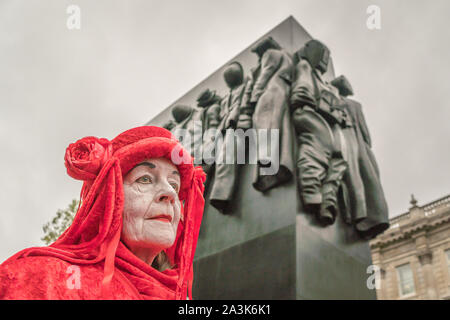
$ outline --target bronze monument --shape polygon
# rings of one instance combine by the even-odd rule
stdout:
[[[380,173],[371,148],[371,141],[360,103],[347,98],[354,93],[350,83],[343,76],[335,78],[332,59],[326,44],[312,38],[296,20],[290,17],[246,49],[148,123],[154,125],[168,125],[174,133],[180,128],[198,136],[187,141],[195,158],[208,172],[205,194],[205,213],[200,231],[194,266],[194,299],[375,299],[375,291],[367,288],[367,267],[372,264],[367,239],[372,238],[388,227],[388,211],[380,181]],[[277,133],[275,140],[272,135],[265,146],[259,139],[258,134],[264,130]],[[276,173],[268,175],[261,172],[278,160],[279,166]],[[257,136],[257,153],[253,160],[251,151],[253,136]],[[240,163],[237,149],[245,152],[245,163]],[[243,140],[239,138],[239,133],[245,133]]]

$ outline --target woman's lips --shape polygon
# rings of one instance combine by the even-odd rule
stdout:
[[[172,220],[172,217],[169,215],[160,215],[152,217],[151,216],[150,220],[156,220],[164,222],[169,222],[169,224]]]

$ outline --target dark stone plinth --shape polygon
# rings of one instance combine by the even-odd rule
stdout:
[[[308,217],[301,213],[297,215],[296,234],[296,252],[297,288],[296,299],[376,299],[376,291],[367,289],[367,280],[370,275],[367,271],[367,267],[372,264],[368,243],[358,239],[353,230],[347,226],[340,218],[335,224],[324,229],[313,226],[309,221]]]
[[[292,241],[295,236],[295,226],[289,226],[260,237],[247,241],[214,254],[196,260],[194,267],[195,273],[193,290],[195,299],[294,299],[296,294],[295,275],[295,241]]]
[[[367,289],[367,268],[371,263],[370,250],[367,242],[360,240],[353,230],[339,218],[335,224],[324,228],[316,224],[314,219],[299,208],[294,180],[289,184],[270,191],[264,196],[251,187],[252,164],[243,168],[236,204],[232,215],[223,215],[207,203],[194,265],[194,278],[193,295],[195,299],[376,299],[376,291]]]

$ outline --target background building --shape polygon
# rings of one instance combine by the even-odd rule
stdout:
[[[373,264],[381,267],[381,284],[377,292],[377,298],[382,300],[391,299],[450,299],[450,194],[437,200],[422,206],[417,206],[417,200],[412,196],[410,210],[390,220],[391,227],[382,234],[370,242]]]

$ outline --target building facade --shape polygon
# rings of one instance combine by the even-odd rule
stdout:
[[[380,284],[377,289],[377,299],[382,300],[389,300],[406,299],[410,300],[443,299],[450,299],[450,194],[437,200],[419,207],[416,201],[412,195],[411,206],[409,211],[390,220],[390,228],[370,242],[373,264],[380,268]]]

